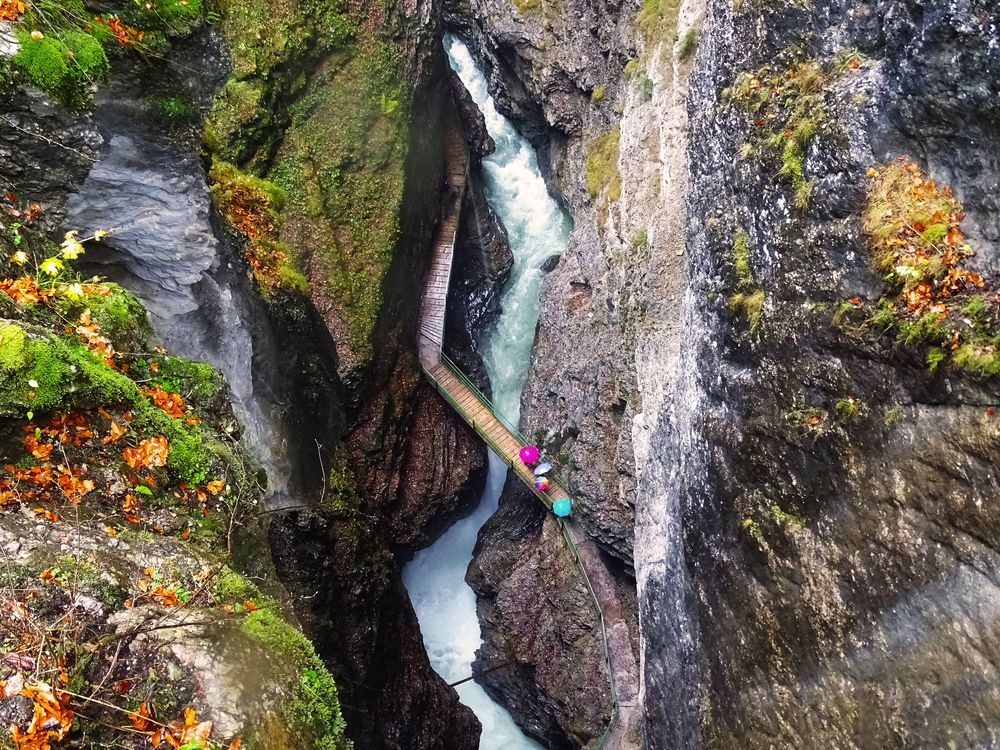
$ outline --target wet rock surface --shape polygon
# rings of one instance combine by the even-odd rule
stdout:
[[[478,169],[473,165],[467,184],[456,241],[451,282],[448,293],[445,327],[445,351],[486,395],[490,395],[490,383],[482,361],[482,349],[484,338],[493,327],[501,312],[501,294],[513,267],[513,258],[504,226],[487,201]]]
[[[872,300],[884,293],[884,282],[874,271],[859,217],[867,187],[866,168],[905,154],[917,159],[966,201],[977,261],[995,274],[994,203],[979,186],[997,178],[996,159],[979,144],[997,139],[996,56],[989,51],[996,27],[986,4],[830,2],[793,10],[712,2],[691,86],[690,285],[687,322],[692,339],[675,419],[660,421],[649,441],[665,511],[657,521],[661,558],[641,580],[648,746],[792,747],[987,746],[997,743],[998,697],[991,676],[997,645],[994,615],[998,530],[995,503],[1000,433],[992,415],[1000,396],[995,381],[950,369],[929,370],[924,346],[899,344],[834,317],[836,306],[855,295]],[[805,154],[804,177],[815,186],[806,206],[794,207],[789,183],[775,176],[775,157],[765,150],[740,157],[742,143],[753,138],[751,118],[721,97],[739,73],[773,63],[781,70],[803,60],[817,60],[833,72],[822,83],[826,112]],[[741,229],[747,233],[751,272],[767,298],[756,332],[725,301],[733,292],[733,237]],[[836,69],[837,56],[855,48],[863,53],[862,64]]]
[[[85,176],[96,158],[103,139],[89,117],[76,116],[50,101],[41,92],[31,90],[0,100],[0,122],[5,130],[0,145],[0,172],[4,179],[5,190],[17,194],[25,206],[30,202],[38,202],[48,208],[39,221],[48,229],[58,228],[65,215],[64,202],[69,191]]]
[[[441,680],[431,669],[420,637],[416,618],[400,581],[399,570],[360,498],[331,491],[328,511],[284,514],[270,527],[275,564],[285,583],[309,605],[301,609],[318,651],[333,667],[334,675],[358,703],[343,705],[351,736],[360,748],[431,748],[446,750],[478,747],[480,724],[470,710],[459,704],[455,691],[441,689]]]
[[[483,113],[479,109],[457,73],[449,67],[448,74],[453,97],[458,111],[464,134],[473,158],[481,158],[493,153],[496,147],[496,143],[488,131]]]
[[[592,599],[578,573],[555,519],[545,513],[535,497],[515,479],[508,479],[497,513],[481,529],[467,580],[477,594],[484,639],[472,668],[489,694],[511,710],[523,729],[552,747],[594,747],[605,730],[611,707],[600,627]]]
[[[313,445],[312,423],[336,424],[338,405],[327,403],[328,415],[305,420],[293,404],[292,371],[277,366],[280,348],[278,334],[250,281],[239,248],[239,240],[227,234],[215,217],[202,164],[189,134],[165,124],[144,96],[148,91],[171,86],[175,71],[169,66],[165,75],[138,70],[123,60],[116,70],[115,85],[98,91],[94,121],[104,144],[83,183],[65,200],[67,224],[87,235],[98,229],[114,229],[86,258],[88,267],[125,285],[145,304],[158,339],[171,350],[188,357],[213,364],[223,372],[233,392],[238,412],[257,454],[267,458],[272,504],[283,505],[301,487],[292,488],[293,478],[306,472],[297,457]],[[207,74],[207,80],[188,84],[203,100],[210,95],[213,78]],[[208,38],[202,41],[205,62],[216,62],[217,44]],[[179,65],[191,62],[195,52],[187,48],[177,55]],[[218,80],[225,68],[206,67]]]

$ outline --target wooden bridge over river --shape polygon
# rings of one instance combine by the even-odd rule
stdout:
[[[508,424],[494,409],[490,401],[443,352],[446,305],[451,276],[455,241],[469,166],[468,150],[461,129],[456,125],[444,132],[448,190],[433,245],[433,255],[422,298],[419,320],[419,357],[424,373],[440,393],[487,444],[550,510],[555,499],[571,496],[566,483],[556,477],[546,493],[535,488],[533,471],[519,459],[519,450],[527,442],[514,425]],[[631,750],[639,747],[638,666],[630,641],[629,628],[623,616],[613,577],[604,562],[596,545],[573,519],[558,519],[565,539],[576,561],[582,578],[594,602],[600,625],[613,704],[613,713],[606,731],[595,747],[611,750]]]

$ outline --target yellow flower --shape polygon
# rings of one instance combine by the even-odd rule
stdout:
[[[19,265],[23,265],[29,260],[27,253],[24,251],[16,251],[10,258],[11,261]]]
[[[30,35],[33,40],[41,40],[44,36],[42,32],[36,29],[32,31]]]
[[[51,276],[57,276],[64,267],[64,263],[60,259],[53,257],[44,260],[40,267],[41,271]]]
[[[93,236],[94,241],[100,242],[102,239],[110,233],[108,230],[99,229],[94,231]]]
[[[80,299],[83,295],[83,289],[81,283],[75,283],[68,285],[64,291],[64,294],[71,299]]]
[[[77,238],[77,231],[73,230],[65,233],[65,238],[61,245],[63,257],[69,259],[76,259],[85,252],[84,248]]]

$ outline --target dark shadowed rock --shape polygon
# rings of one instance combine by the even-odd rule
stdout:
[[[481,359],[481,354],[484,336],[491,330],[501,312],[500,297],[513,265],[513,258],[504,226],[487,201],[478,168],[473,167],[468,181],[455,248],[454,263],[447,301],[445,351],[473,380],[484,393],[491,394],[490,383]]]
[[[493,153],[496,146],[495,142],[487,130],[484,116],[477,106],[457,73],[449,67],[448,72],[449,80],[465,136],[470,152],[476,157],[482,158]]]
[[[356,496],[330,488],[330,511],[286,514],[276,518],[270,529],[275,565],[287,586],[309,604],[300,610],[318,651],[332,666],[339,684],[349,685],[356,704],[345,700],[344,710],[351,736],[358,746],[375,750],[404,750],[409,747],[442,750],[472,750],[479,745],[480,724],[469,708],[459,704],[457,694],[431,670],[419,633],[416,618],[403,589],[398,568]]]
[[[610,712],[610,693],[599,622],[595,608],[554,518],[543,510],[537,499],[517,479],[507,481],[498,511],[481,529],[467,580],[477,594],[484,639],[473,666],[486,690],[511,710],[523,729],[554,747],[595,747],[595,740],[603,734]],[[511,665],[486,673],[490,669],[506,664]]]

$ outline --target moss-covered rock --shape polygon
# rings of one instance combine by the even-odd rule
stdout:
[[[280,213],[280,230],[272,245],[262,244],[249,260],[277,266],[276,282],[287,288],[305,290],[307,282],[336,339],[342,363],[364,363],[371,355],[371,334],[382,303],[382,281],[390,265],[397,241],[409,138],[407,117],[408,105],[396,48],[387,29],[387,15],[377,8],[347,11],[339,2],[317,9],[309,2],[285,4],[277,8],[261,1],[226,5],[220,27],[230,48],[234,74],[218,93],[206,122],[204,144],[220,160],[282,187],[288,199]],[[354,29],[365,26],[366,37],[354,39]],[[299,98],[289,110],[290,93]],[[285,254],[295,263],[281,262]]]
[[[321,297],[330,299],[334,309],[331,317],[342,356],[364,361],[371,355],[371,334],[382,303],[382,281],[392,260],[398,236],[408,142],[405,102],[394,52],[388,43],[369,43],[327,66],[310,84],[304,96],[292,111],[292,121],[269,176],[288,193],[281,237],[309,269],[309,276]]]
[[[284,613],[257,511],[261,496],[256,467],[241,444],[226,385],[211,366],[167,355],[150,340],[145,310],[128,292],[114,285],[80,279],[70,267],[71,256],[37,232],[21,226],[0,233],[0,538],[8,563],[0,575],[17,616],[6,619],[8,659],[0,666],[0,679],[11,687],[0,707],[3,727],[72,746],[146,748],[170,731],[173,747],[226,747],[237,737],[250,750],[280,747],[301,750],[348,748],[335,682],[307,639]],[[44,725],[30,725],[35,703],[48,690],[60,701],[60,714]],[[236,559],[253,561],[254,581],[237,572]],[[31,275],[47,259],[59,259],[48,278]],[[197,731],[207,744],[190,744]]]
[[[51,36],[36,38],[26,31],[18,30],[17,35],[20,48],[13,59],[14,65],[19,68],[31,83],[50,94],[69,109],[81,109],[89,104],[93,85],[106,79],[110,67],[108,59],[100,43],[90,34],[77,28],[56,32]]]

